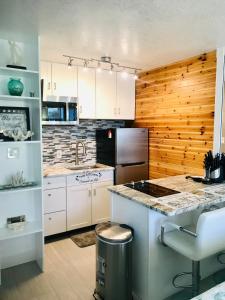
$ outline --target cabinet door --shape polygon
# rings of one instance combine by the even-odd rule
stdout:
[[[107,221],[110,219],[111,215],[110,194],[108,190],[107,189],[108,187],[113,185],[113,181],[107,181],[105,182],[97,183],[92,185],[92,224],[96,224],[102,222]]]
[[[44,215],[44,228],[45,236],[47,236],[63,232],[67,231],[66,230],[66,213],[65,211],[62,211],[58,212],[47,214]]]
[[[78,67],[78,90],[79,110],[79,117],[82,119],[91,119],[95,118],[95,69],[89,68],[88,67],[85,71],[82,67]]]
[[[72,66],[71,68],[68,68],[68,66],[64,64],[60,64],[54,63],[52,65],[52,90],[54,95],[58,97],[66,98],[71,97],[77,97],[77,67]]]
[[[116,119],[119,119],[126,120],[124,119],[131,120],[135,119],[135,82],[134,75],[130,74],[125,78],[122,76],[122,73],[117,73],[117,112]]]
[[[110,75],[109,71],[103,70],[100,72],[96,72],[96,118],[99,119],[115,119],[116,107],[116,73],[114,72]]]
[[[70,230],[79,228],[91,225],[91,185],[82,185],[78,186],[71,186],[67,188],[67,230]]]
[[[40,64],[40,76],[42,80],[42,85],[43,101],[48,100],[50,101],[49,97],[51,97],[52,93],[52,89],[51,72],[51,63],[42,61]]]

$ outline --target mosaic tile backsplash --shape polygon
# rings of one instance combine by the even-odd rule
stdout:
[[[82,147],[79,148],[79,158],[80,164],[96,164],[96,144],[95,133],[96,129],[101,129],[114,128],[125,127],[125,121],[97,120],[80,120],[80,124],[76,126],[43,126],[42,130],[43,144],[43,162],[46,164],[67,163],[71,163],[75,162],[75,153],[76,141],[81,140],[85,142],[86,148],[86,154],[84,157],[82,154]],[[60,159],[57,156],[58,150],[61,150],[62,155]]]

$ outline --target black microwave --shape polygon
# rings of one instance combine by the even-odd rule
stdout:
[[[42,124],[45,125],[69,125],[78,124],[77,109],[77,99],[75,98],[68,98],[70,99],[66,99],[63,101],[42,101]]]

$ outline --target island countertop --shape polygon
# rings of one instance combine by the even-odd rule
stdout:
[[[108,188],[112,193],[115,193],[132,201],[134,201],[143,205],[150,209],[157,211],[165,215],[170,216],[178,215],[187,212],[192,211],[199,208],[206,208],[214,204],[215,205],[222,202],[225,202],[225,183],[219,184],[207,185],[200,183],[195,182],[190,179],[186,179],[186,175],[180,175],[178,176],[173,176],[165,178],[157,179],[147,181],[155,184],[172,189],[180,192],[180,193],[168,196],[157,198],[143,193],[130,188],[123,185],[119,185]]]

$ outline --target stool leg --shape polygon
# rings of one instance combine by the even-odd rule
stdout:
[[[192,261],[192,296],[196,296],[199,295],[200,281],[200,262],[198,261]]]

